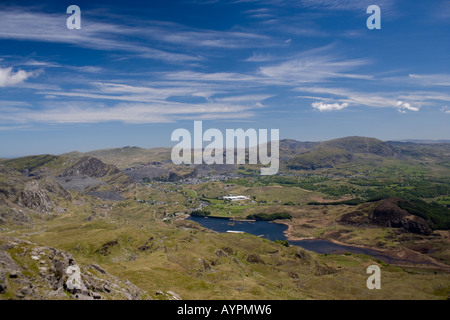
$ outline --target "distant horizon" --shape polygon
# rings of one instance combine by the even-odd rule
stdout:
[[[155,149],[171,149],[176,142],[174,142],[173,145],[167,146],[163,146],[147,147],[135,145],[127,145],[107,147],[87,150],[88,151],[73,150],[65,152],[46,152],[30,154],[25,154],[13,156],[8,156],[0,155],[0,159],[12,159],[31,156],[48,155],[60,156],[66,154],[77,152],[84,154],[97,151],[104,150],[116,149],[131,148],[136,148],[148,150]],[[369,138],[375,139],[379,140],[383,142],[399,142],[422,143],[426,144],[443,143],[450,143],[450,139],[418,139],[382,140],[375,137],[355,136],[345,136],[336,138],[321,140],[300,140],[289,138],[281,138],[280,141],[287,140],[293,140],[298,142],[309,143],[307,142],[317,143],[340,139],[348,138],[352,137]]]

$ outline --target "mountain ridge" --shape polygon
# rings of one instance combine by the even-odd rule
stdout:
[[[376,166],[382,165],[388,159],[399,159],[440,163],[444,164],[450,160],[450,143],[418,144],[420,143],[384,141],[374,138],[355,136],[351,136],[318,142],[304,142],[291,139],[280,139],[280,172],[304,170],[310,171],[340,167],[352,164],[365,164],[370,163]],[[35,171],[41,167],[52,168],[56,170],[68,163],[72,163],[90,157],[108,165],[113,165],[138,182],[145,178],[150,179],[169,179],[173,181],[200,175],[205,175],[216,172],[221,173],[238,170],[224,165],[216,165],[212,166],[198,165],[176,166],[171,161],[171,149],[162,147],[149,149],[126,146],[121,148],[111,148],[95,150],[84,153],[76,151],[59,155],[47,155],[29,156],[5,160],[0,163],[8,167],[14,168],[22,172]]]

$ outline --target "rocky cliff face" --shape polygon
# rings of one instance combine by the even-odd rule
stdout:
[[[0,299],[39,299],[43,300],[74,299],[86,300],[101,299],[124,299],[133,300],[148,299],[152,297],[127,280],[122,281],[108,273],[99,266],[94,264],[83,266],[78,264],[70,253],[50,247],[42,246],[23,240],[12,238],[2,238],[0,242]]]

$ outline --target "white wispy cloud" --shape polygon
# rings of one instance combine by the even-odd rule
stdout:
[[[266,53],[261,53],[253,52],[252,56],[246,59],[245,60],[245,61],[252,62],[261,62],[270,61],[274,59],[273,55]]]
[[[251,2],[255,2],[261,5],[278,7],[295,8],[306,8],[328,10],[365,10],[370,4],[375,4],[373,0],[234,0],[233,3]],[[377,0],[376,3],[378,5],[385,8],[391,12],[393,5],[392,1],[386,0]]]
[[[254,109],[264,108],[262,102],[274,96],[272,92],[264,93],[242,93],[251,89],[260,90],[275,85],[290,88],[303,82],[320,83],[337,78],[359,78],[348,71],[369,62],[365,60],[341,60],[330,55],[316,55],[323,50],[310,50],[315,55],[312,59],[309,54],[303,53],[292,59],[288,59],[277,64],[255,68],[253,72],[246,73],[224,72],[197,72],[188,70],[182,71],[156,73],[157,78],[164,80],[138,85],[114,82],[95,81],[88,83],[88,88],[65,90],[44,90],[36,92],[50,100],[70,98],[82,99],[82,101],[111,101],[122,102],[112,106],[91,104],[83,107],[73,104],[62,111],[58,108],[51,109],[45,108],[37,113],[30,112],[26,115],[20,114],[21,118],[29,121],[66,123],[118,121],[137,123],[169,122],[179,118],[188,119],[196,116],[211,119],[245,119],[255,115]],[[362,99],[369,99],[335,89],[331,89],[333,94],[343,94],[352,96],[336,101],[330,101],[320,98],[320,102],[313,103],[313,108],[320,111],[341,110]],[[177,97],[203,97],[206,102],[191,104],[171,101]],[[308,88],[309,92],[324,93],[322,88]],[[390,103],[395,105],[396,100]],[[401,108],[407,109],[406,105]]]
[[[294,59],[271,66],[262,66],[259,70],[259,74],[269,79],[278,80],[282,82],[296,83],[306,82],[310,83],[319,82],[329,79],[336,78],[348,78],[365,79],[369,80],[373,78],[367,75],[351,73],[350,71],[369,63],[368,61],[363,59],[345,60],[341,60],[336,57],[330,56],[318,56],[314,57]]]
[[[168,123],[183,119],[197,119],[201,118],[216,119],[244,119],[254,116],[254,111],[251,111],[259,106],[251,105],[243,105],[227,103],[215,103],[193,104],[170,102],[150,103],[120,103],[113,106],[106,106],[102,104],[72,103],[58,103],[46,106],[40,109],[26,108],[17,108],[14,110],[2,110],[2,121],[19,124],[36,123],[53,123],[62,124],[118,122],[137,124],[150,123]]]
[[[14,124],[45,123],[94,123],[113,122],[136,123],[168,123],[183,119],[224,119],[247,120],[255,116],[255,111],[265,107],[261,102],[273,96],[268,94],[236,94],[232,95],[228,92],[221,93],[208,87],[173,85],[169,80],[164,87],[160,84],[152,86],[139,86],[128,84],[104,82],[91,82],[86,89],[58,90],[47,90],[39,91],[35,93],[43,95],[46,100],[35,105],[23,104],[19,102],[4,103],[0,104],[0,110],[2,114],[1,123]],[[171,98],[181,97],[203,97],[205,101],[196,103],[175,101]]]
[[[130,52],[140,57],[162,60],[168,62],[178,63],[190,61],[203,61],[202,51],[195,55],[187,48],[205,48],[228,49],[260,47],[268,47],[276,45],[270,36],[249,31],[235,30],[228,30],[220,31],[187,27],[173,22],[157,21],[141,21],[137,20],[129,21],[124,17],[117,23],[107,23],[94,20],[90,17],[83,16],[82,28],[78,30],[68,30],[66,26],[66,20],[69,15],[44,13],[23,8],[12,8],[0,11],[0,39],[11,39],[41,42],[62,43],[98,50]],[[168,45],[177,45],[176,51],[168,50]]]
[[[14,65],[20,67],[39,67],[40,70],[49,68],[53,68],[66,69],[70,71],[82,72],[89,73],[99,73],[105,71],[102,67],[98,66],[88,65],[76,66],[68,64],[63,64],[52,61],[46,60],[42,60],[33,58],[25,57],[9,57],[8,61]],[[0,61],[3,60],[5,59],[0,59]]]
[[[173,24],[169,32],[167,29],[155,28],[150,34],[150,38],[153,34],[160,40],[170,43],[191,47],[232,48],[240,48],[263,47],[274,46],[274,43],[271,41],[271,37],[250,32],[231,31],[224,31],[208,30],[204,29],[200,30],[183,30],[185,27]]]
[[[444,92],[434,91],[415,91],[408,93],[404,93],[398,94],[398,99],[413,101],[416,101],[421,103],[424,105],[428,105],[432,103],[439,102],[450,102],[450,94]]]
[[[369,5],[374,4],[372,0],[298,0],[298,4],[305,7],[325,9],[334,10],[357,10],[366,9]],[[389,5],[388,1],[379,0],[376,4],[380,6]]]
[[[203,87],[172,85],[171,86],[169,82],[165,87],[160,85],[151,87],[152,86],[138,86],[126,84],[116,83],[95,82],[94,85],[97,92],[108,94],[125,94],[129,95],[140,96],[141,98],[153,100],[158,99],[166,99],[170,97],[177,96],[181,96],[196,95],[200,93],[200,92],[204,93],[205,91]],[[212,94],[213,92],[209,93]]]
[[[424,85],[445,86],[450,86],[450,74],[426,74],[428,75],[420,74],[409,74],[408,77],[411,80],[417,83]]]
[[[0,126],[0,131],[9,131],[22,130],[27,128],[30,126],[24,125],[15,125],[11,126]]]
[[[132,102],[161,102],[172,97],[187,96],[208,98],[213,95],[222,92],[218,89],[214,89],[213,87],[197,83],[197,85],[189,85],[166,83],[162,84],[158,83],[154,87],[146,86],[137,86],[126,84],[102,82],[92,82],[91,87],[83,90],[79,89],[73,90],[45,90],[36,92],[39,94],[55,97],[67,97],[93,99],[125,101]]]
[[[398,84],[405,84],[419,86],[450,86],[450,74],[443,73],[441,74],[410,74],[402,76],[388,77],[383,78],[382,80],[388,82]]]
[[[139,36],[147,32],[144,27],[129,27],[125,25],[116,25],[111,23],[107,23],[92,21],[87,18],[83,18],[82,30],[69,30],[66,26],[66,22],[67,16],[59,14],[54,14],[30,11],[24,8],[0,10],[0,39],[9,39],[24,40],[40,42],[64,43],[87,48],[99,50],[115,50],[135,53],[142,57],[164,60],[164,61],[171,62],[196,61],[201,60],[198,56],[192,56],[187,54],[167,51],[149,47],[137,42],[131,41],[126,37],[132,35]]]
[[[188,81],[202,81],[206,82],[210,81],[219,82],[250,82],[262,80],[258,77],[250,74],[237,73],[233,72],[218,72],[206,73],[191,71],[179,71],[177,72],[169,72],[164,75],[164,78],[171,80]]]
[[[299,54],[294,58],[285,58],[280,62],[257,67],[253,72],[244,73],[230,72],[216,72],[208,73],[189,71],[169,72],[163,75],[168,80],[190,81],[244,83],[248,86],[280,85],[290,87],[303,83],[316,83],[333,80],[339,78],[345,78],[369,80],[373,79],[372,75],[359,74],[351,72],[361,66],[369,64],[371,61],[364,59],[340,59],[336,56],[330,55],[317,55],[318,51],[311,50],[310,52]],[[261,58],[254,55],[255,59]]]
[[[441,19],[448,23],[449,22],[450,14],[450,1],[446,0],[438,3],[437,4],[433,3],[434,4],[433,11],[433,19],[437,19],[435,18]]]
[[[214,101],[223,102],[235,102],[233,103],[240,102],[244,102],[257,103],[273,97],[273,95],[265,94],[254,94],[252,95],[245,95],[231,96],[218,98],[214,99]]]
[[[262,106],[261,102],[276,95],[273,86],[289,89],[306,84],[312,87],[299,89],[308,93],[307,97],[314,100],[312,107],[319,111],[338,111],[352,106],[391,107],[403,112],[418,111],[425,103],[425,93],[414,99],[410,93],[375,92],[370,93],[332,87],[337,79],[373,81],[374,76],[360,73],[358,69],[373,62],[367,59],[353,59],[338,55],[341,51],[333,44],[292,55],[268,50],[271,46],[287,46],[284,42],[288,37],[279,38],[274,42],[274,37],[255,30],[247,31],[240,27],[224,31],[194,28],[171,22],[157,21],[131,21],[119,16],[110,23],[95,21],[89,16],[83,18],[82,30],[67,30],[65,24],[67,16],[63,14],[51,14],[20,9],[0,11],[0,39],[11,39],[41,42],[63,43],[98,50],[124,51],[142,57],[178,63],[204,61],[204,56],[196,53],[209,54],[210,49],[223,55],[222,49],[246,49],[244,58],[253,69],[244,71],[214,72],[199,72],[200,68],[184,64],[181,71],[162,71],[150,74],[149,79],[155,79],[155,85],[130,84],[119,77],[112,77],[107,82],[93,78],[104,71],[103,67],[89,66],[69,66],[56,63],[29,59],[27,66],[50,68],[66,68],[78,74],[89,73],[95,76],[78,77],[79,88],[73,85],[61,88],[44,88],[45,84],[27,84],[29,89],[34,89],[47,100],[65,101],[70,100],[95,103],[82,106],[75,104],[61,108],[44,107],[38,110],[16,110],[25,121],[68,123],[117,121],[130,122],[160,122],[173,121],[180,117],[237,118],[254,115],[253,110]],[[359,10],[362,1],[306,0],[293,1],[265,0],[265,4],[285,6],[322,7],[341,10]],[[10,70],[3,75],[0,68],[0,86],[5,86],[9,83],[22,84],[34,74],[21,70],[14,72]],[[449,79],[447,75],[425,75],[409,74],[407,78],[412,82],[448,85]],[[172,102],[177,97],[203,97],[206,102],[193,104]],[[262,15],[273,14],[269,8],[259,8],[245,12],[249,15]],[[286,42],[292,46],[297,39],[293,37]],[[306,24],[304,30],[315,29],[313,25]],[[325,88],[315,87],[323,84],[331,87]],[[16,122],[20,119],[8,114]],[[96,104],[102,100],[106,105]]]

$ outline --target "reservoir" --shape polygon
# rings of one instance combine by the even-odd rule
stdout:
[[[202,217],[190,216],[188,219],[196,222],[209,229],[213,230],[217,232],[222,233],[229,231],[240,231],[248,233],[253,235],[260,236],[273,241],[278,240],[285,240],[286,238],[284,233],[288,228],[285,224],[274,223],[267,221],[237,221],[231,220],[227,218],[207,217]]]
[[[200,217],[190,216],[188,219],[196,222],[207,228],[220,233],[231,232],[244,232],[265,238],[273,241],[278,240],[287,240],[285,232],[288,228],[286,225],[267,221],[235,221],[227,218],[209,217]],[[310,239],[306,240],[289,240],[290,245],[298,246],[310,251],[321,254],[339,254],[348,253],[369,255],[386,263],[394,264],[399,263],[417,263],[416,261],[412,261],[405,259],[390,256],[384,252],[374,249],[357,247],[355,246],[337,244],[327,240],[317,239]]]

